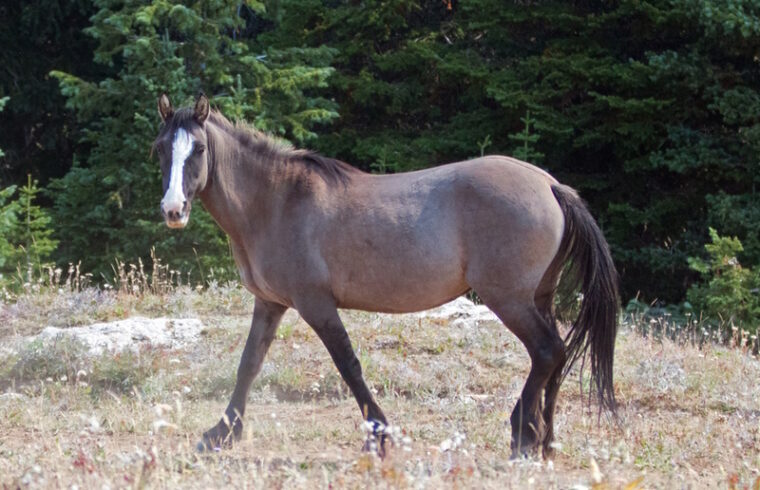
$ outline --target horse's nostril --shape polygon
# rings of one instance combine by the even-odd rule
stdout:
[[[182,202],[181,206],[179,202],[170,202],[166,203],[162,201],[160,206],[161,212],[165,219],[169,221],[177,222],[181,220],[183,216],[187,212],[188,206],[187,201],[186,200]]]

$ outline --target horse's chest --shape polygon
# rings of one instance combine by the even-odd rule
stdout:
[[[268,281],[264,280],[263,277],[250,268],[244,267],[238,267],[240,278],[242,283],[246,289],[257,297],[266,301],[272,302],[288,306],[292,306],[288,297],[280,292],[275,288],[271,287]]]
[[[241,266],[238,263],[238,271],[240,279],[243,285],[250,291],[255,294],[259,292],[254,280],[252,271],[246,266]]]
[[[242,249],[233,248],[233,256],[237,265],[241,282],[252,294],[261,299],[286,305],[290,305],[290,301],[273,287],[270,280],[267,279],[263,271],[257,269],[254,262],[250,261]]]

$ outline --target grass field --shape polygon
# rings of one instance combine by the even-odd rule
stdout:
[[[620,423],[597,417],[596,407],[583,403],[577,375],[569,377],[561,391],[556,415],[557,453],[553,461],[532,460],[510,461],[508,418],[528,371],[528,358],[514,336],[496,322],[484,322],[475,327],[451,326],[447,320],[346,311],[342,314],[370,385],[394,427],[395,443],[384,460],[359,452],[364,438],[359,410],[318,339],[295,313],[289,311],[250,395],[243,441],[230,450],[202,455],[193,449],[201,433],[218,420],[232,390],[236,366],[248,329],[253,299],[238,286],[213,286],[202,291],[180,286],[161,294],[102,291],[90,288],[43,288],[0,302],[0,482],[4,487],[127,488],[209,488],[227,486],[246,488],[760,488],[760,360],[738,350],[709,345],[700,348],[641,337],[629,319],[618,336],[615,370],[616,393],[620,404]],[[179,351],[154,350],[88,359],[77,344],[66,342],[45,346],[22,341],[47,325],[70,326],[137,315],[199,317],[207,325],[200,342]]]

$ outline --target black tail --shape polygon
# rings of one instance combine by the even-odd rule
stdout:
[[[565,228],[558,256],[567,265],[561,280],[562,291],[570,293],[580,290],[582,297],[580,311],[565,339],[567,360],[563,374],[563,379],[577,360],[584,359],[582,366],[585,362],[585,354],[589,352],[592,382],[591,391],[595,388],[601,408],[606,408],[614,414],[616,410],[613,382],[613,360],[619,308],[618,276],[606,241],[601,231],[582,200],[572,188],[557,183],[551,188],[565,216]],[[571,294],[563,298],[566,306],[575,299]]]

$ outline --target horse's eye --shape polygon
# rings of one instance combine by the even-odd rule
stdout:
[[[162,157],[164,152],[163,148],[161,146],[157,146],[156,149],[156,153],[157,153],[159,157]]]
[[[194,152],[197,154],[202,154],[205,150],[205,146],[201,144],[197,143],[196,143],[194,148]]]

